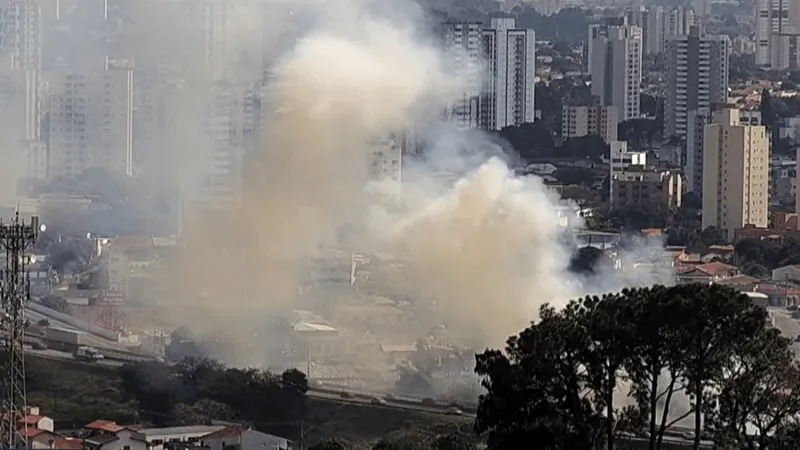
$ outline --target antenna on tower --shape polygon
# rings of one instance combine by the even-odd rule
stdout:
[[[25,305],[30,299],[30,279],[29,272],[30,256],[26,253],[32,249],[40,231],[44,231],[44,226],[39,224],[38,217],[33,216],[28,224],[21,220],[17,211],[13,220],[7,224],[0,221],[0,251],[5,257],[0,264],[4,264],[0,269],[0,332],[6,337],[2,348],[2,372],[0,382],[0,449],[23,448],[28,444],[25,433],[24,419],[27,413],[23,340],[27,323],[24,312]]]

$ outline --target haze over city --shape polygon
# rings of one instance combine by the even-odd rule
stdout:
[[[646,321],[690,316],[704,327],[727,322],[708,342],[719,347],[708,364],[725,368],[765,347],[781,349],[752,367],[794,367],[800,273],[797,126],[800,122],[800,53],[796,53],[800,8],[767,2],[614,3],[374,0],[0,0],[0,211],[3,254],[6,351],[119,371],[126,400],[138,406],[147,427],[230,420],[301,443],[305,432],[265,429],[265,423],[306,420],[248,409],[230,398],[187,387],[198,374],[244,374],[287,403],[298,401],[285,387],[339,404],[359,404],[477,418],[471,443],[506,449],[516,423],[495,408],[514,397],[507,386],[536,386],[556,417],[578,414],[543,374],[575,372],[574,396],[590,392],[594,425],[542,429],[611,449],[631,408],[651,422],[629,432],[659,449],[669,428],[687,426],[696,450],[731,413],[722,405],[736,377],[727,372],[701,372],[676,349],[691,347],[689,323]],[[661,366],[643,369],[647,339],[665,341]],[[176,392],[174,404],[150,403],[166,382]],[[626,356],[595,368],[597,354],[611,348]],[[725,429],[746,436],[754,419],[746,417]],[[722,346],[741,338],[763,347]],[[794,373],[749,375],[794,380]],[[684,394],[701,389],[705,406]],[[15,357],[8,356],[6,384],[14,372]],[[24,296],[24,318],[11,305]],[[552,365],[574,353],[570,368]],[[17,432],[0,430],[0,443]],[[9,417],[26,409],[6,407]]]

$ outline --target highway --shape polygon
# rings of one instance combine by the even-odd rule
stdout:
[[[307,393],[308,397],[345,404],[360,405],[364,406],[369,405],[379,408],[401,409],[434,414],[447,415],[461,415],[472,418],[475,414],[467,407],[462,414],[454,414],[450,406],[442,403],[435,405],[422,405],[422,399],[407,397],[401,397],[393,399],[386,398],[384,394],[366,392],[348,389],[344,387],[317,382],[315,386],[310,388]],[[75,360],[73,354],[56,350],[36,350],[26,345],[25,350],[27,354],[34,355],[41,358],[57,360],[70,360],[76,363],[103,367],[111,370],[121,367],[125,362],[117,361],[108,359],[94,362],[90,362]],[[375,398],[382,398],[381,404],[372,405]],[[349,397],[343,397],[344,392],[348,393]]]

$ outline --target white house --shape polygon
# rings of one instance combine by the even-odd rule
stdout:
[[[786,266],[780,267],[772,271],[772,281],[789,281],[800,282],[800,265],[790,265]]]
[[[232,446],[239,446],[239,450],[288,450],[290,447],[290,443],[287,439],[238,426],[231,426],[207,435],[201,439],[203,446],[207,447],[211,450],[223,450]]]
[[[84,446],[85,450],[148,450],[148,445],[143,434],[128,428],[122,428],[114,434],[101,433],[84,439]]]
[[[225,428],[225,426],[219,425],[196,425],[192,426],[167,427],[163,428],[144,428],[137,431],[144,436],[148,446],[148,450],[164,450],[164,443],[175,442],[198,442],[202,438]]]

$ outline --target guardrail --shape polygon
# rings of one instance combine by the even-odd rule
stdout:
[[[357,398],[377,398],[384,399],[393,403],[410,404],[434,408],[443,408],[457,407],[464,412],[477,413],[477,403],[465,402],[460,402],[447,399],[438,398],[422,398],[391,394],[385,392],[375,391],[368,391],[353,389],[346,386],[338,386],[322,384],[310,386],[310,391],[321,392],[336,395],[340,395],[346,393]]]

